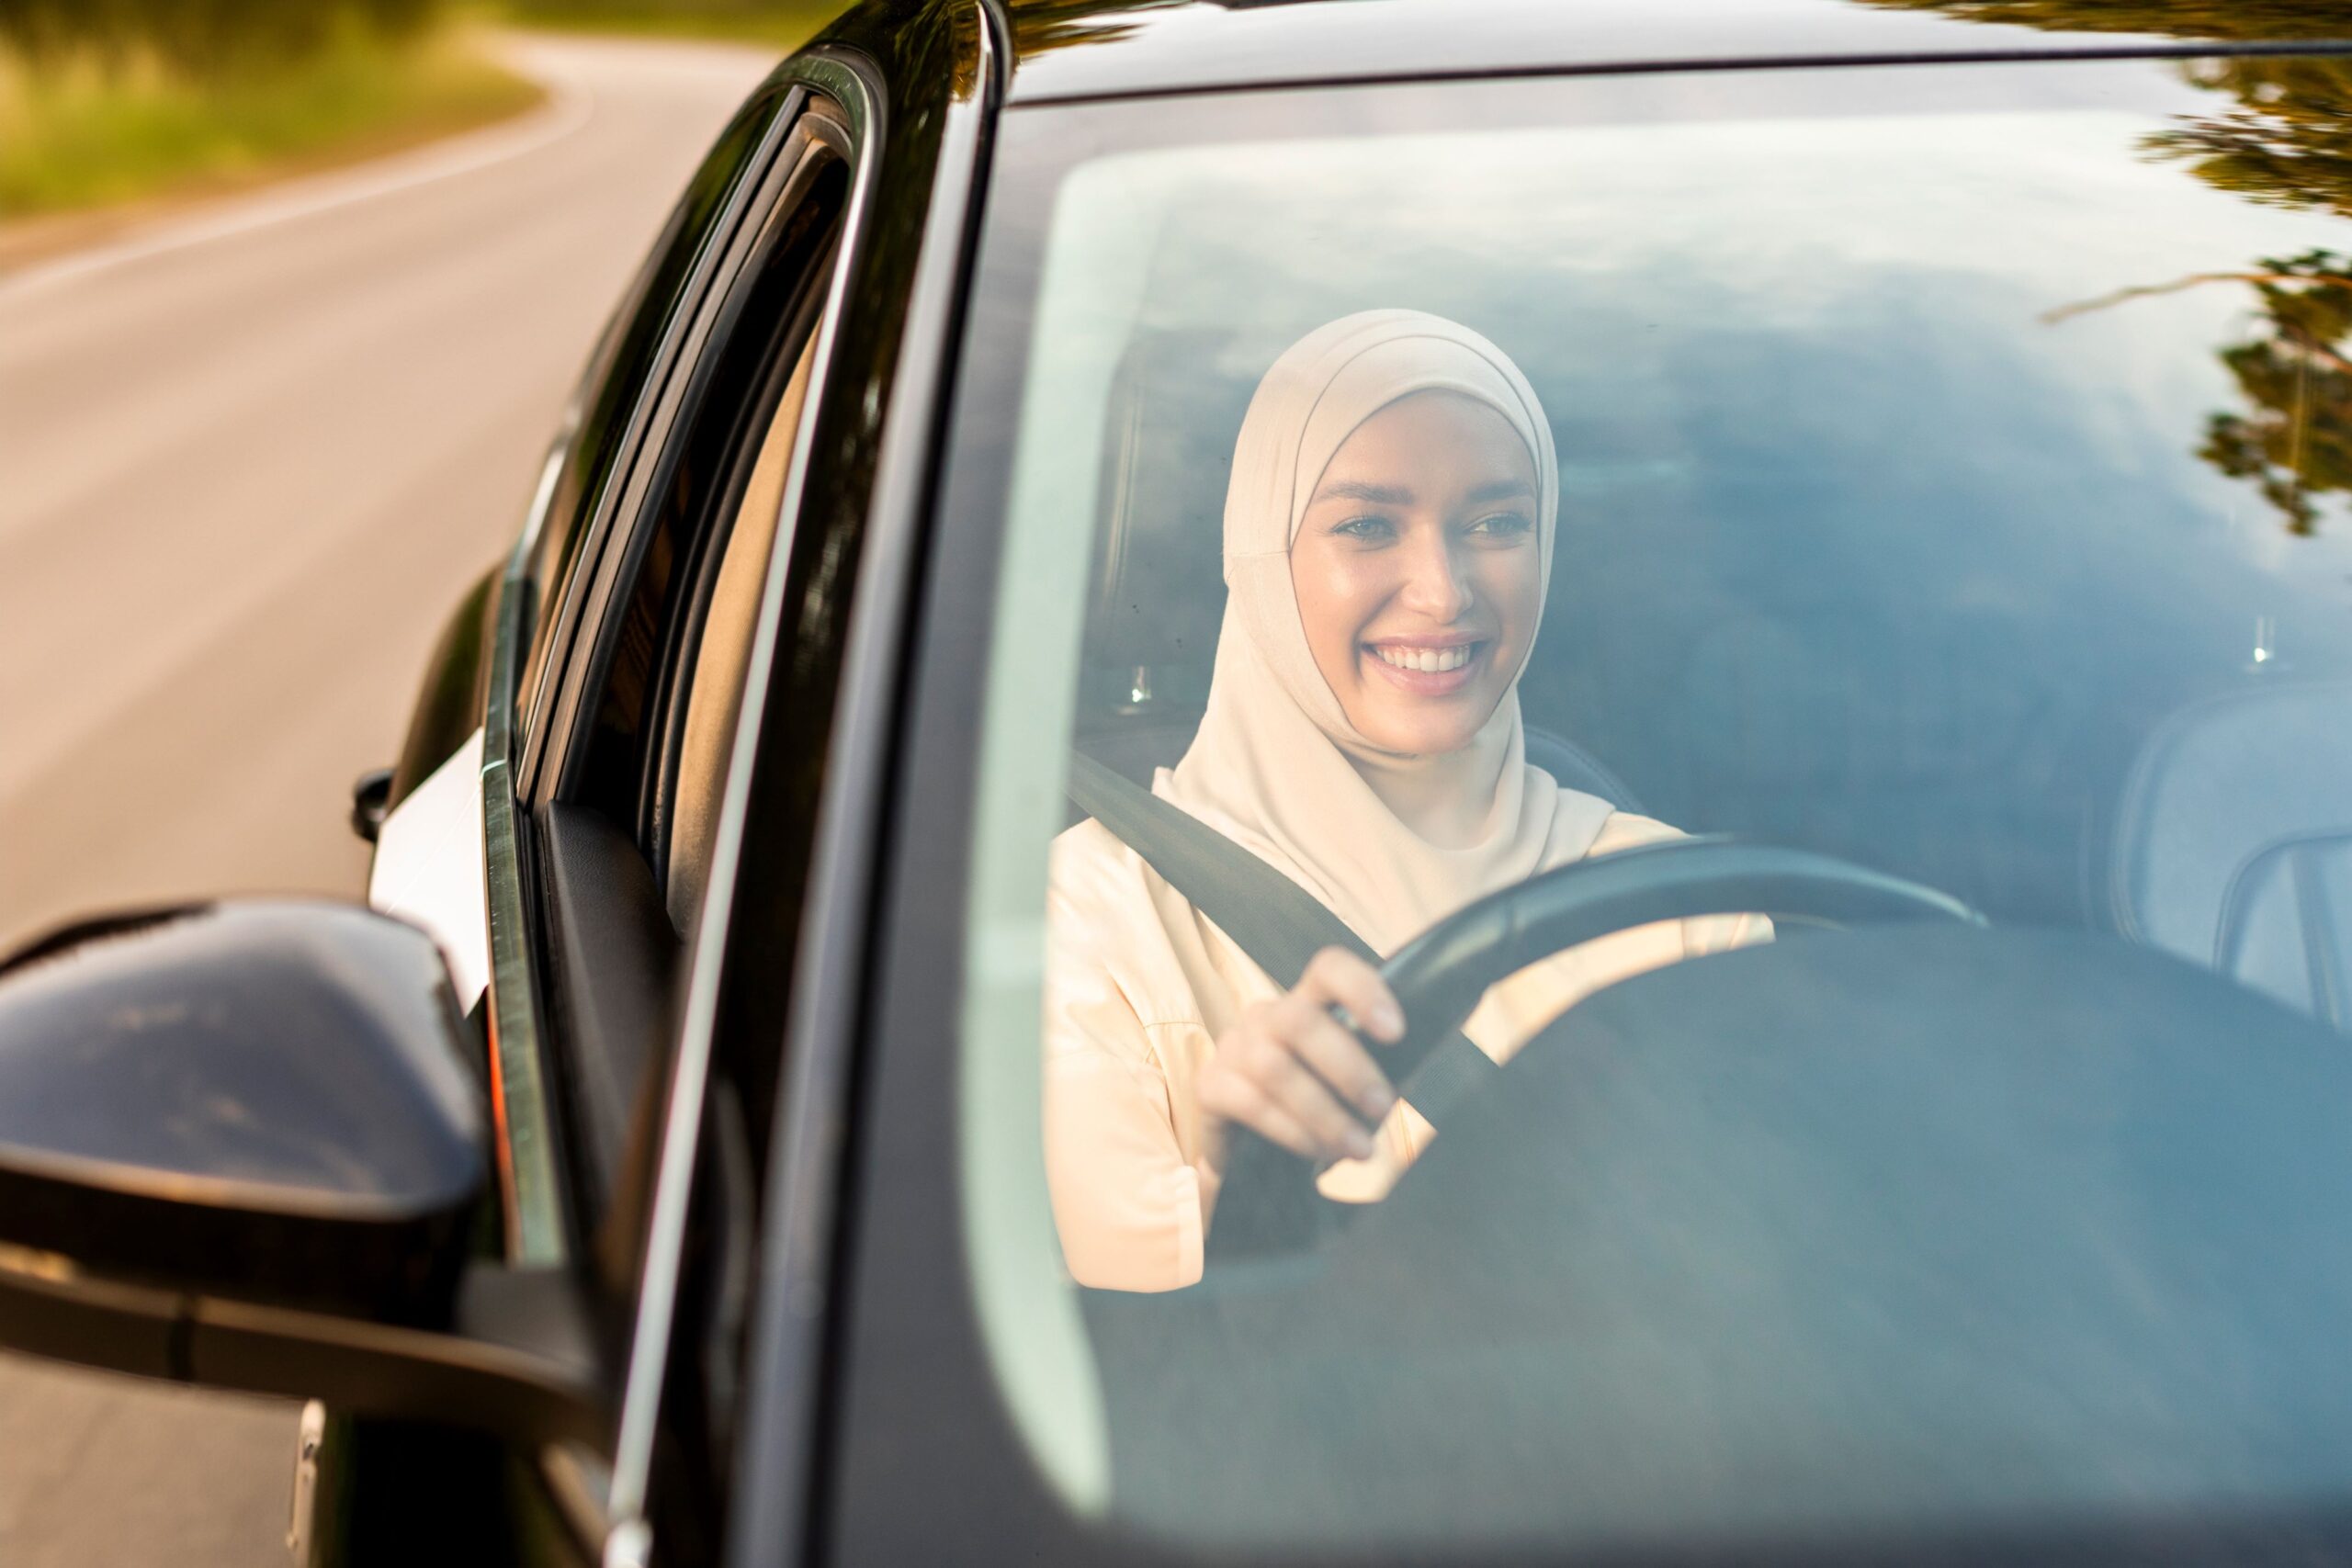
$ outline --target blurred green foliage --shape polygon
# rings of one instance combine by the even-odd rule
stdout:
[[[799,46],[848,6],[852,0],[504,0],[498,9],[517,24],[565,28],[747,39],[786,49]]]
[[[1865,0],[1890,8],[1939,12],[1966,20],[2067,30],[2140,33],[2189,39],[2254,41],[2334,36],[2352,38],[2352,5],[2343,0]]]
[[[2190,81],[2234,99],[2233,107],[2211,115],[2185,118],[2177,127],[2148,137],[2146,148],[2154,156],[2185,162],[2206,182],[2266,205],[2328,209],[2352,215],[2352,59],[2342,57],[2241,57],[2187,62],[2182,69]]]
[[[483,56],[462,28],[449,26],[443,0],[0,0],[0,220],[116,204],[164,194],[230,187],[296,168],[367,154],[503,117],[539,100],[540,91]]]
[[[0,41],[37,64],[69,59],[96,59],[129,69],[133,62],[154,61],[188,78],[215,79],[242,73],[265,72],[320,55],[356,31],[390,41],[413,39],[427,31],[444,14],[443,0],[0,0]]]
[[[2319,249],[2292,258],[2264,258],[2245,279],[2259,296],[2256,330],[2219,355],[2248,404],[2245,410],[2211,414],[2200,457],[2226,474],[2254,482],[2293,535],[2317,533],[2321,518],[2315,497],[2352,493],[2352,365],[2343,347],[2352,330],[2352,278],[2346,257]]]

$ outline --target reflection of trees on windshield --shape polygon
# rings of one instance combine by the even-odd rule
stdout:
[[[1178,0],[1034,0],[1012,12],[1012,25],[1016,52],[1024,57],[1073,44],[1114,39],[1134,31],[1135,23],[1121,19],[1121,13],[1161,9],[1176,4]]]
[[[2189,118],[2178,128],[2151,135],[2144,144],[2155,156],[2186,162],[2199,177],[2221,188],[2268,205],[2329,208],[2352,214],[2352,59],[2241,57],[2185,62],[2183,75],[2200,87],[2231,95],[2237,106],[2216,115]]]
[[[2201,39],[2255,40],[2352,35],[2352,5],[2337,0],[1864,0],[1887,8],[1939,12],[1967,20],[2065,30],[2143,33]]]
[[[2253,282],[2260,299],[2260,329],[2252,339],[2222,351],[2221,357],[2253,409],[2249,414],[2218,412],[2209,417],[2207,440],[2199,454],[2230,477],[2253,479],[2297,534],[2316,532],[2315,493],[2352,493],[2352,364],[2343,349],[2352,323],[2352,259],[2317,250],[2285,262],[2263,262],[2264,275]]]
[[[1125,18],[1129,13],[1168,8],[1181,0],[1028,0],[1012,17],[1012,45],[1017,57],[1027,58],[1076,44],[1114,40],[1134,31],[1137,23]],[[940,27],[940,18],[951,13],[960,16],[969,9],[967,0],[926,0],[903,21],[905,37],[927,39],[963,35],[963,28]],[[978,59],[963,55],[947,65],[955,91],[968,91]],[[9,6],[21,0],[0,0],[0,28],[6,25]],[[411,2],[414,0],[368,0],[376,6]]]
[[[2053,321],[2136,299],[2208,284],[2245,284],[2256,290],[2258,325],[2248,340],[2222,351],[2220,356],[2255,412],[2249,413],[2218,412],[2210,417],[2200,457],[2231,477],[2254,480],[2296,535],[2316,533],[2319,514],[2312,497],[2327,493],[2352,494],[2352,258],[2316,249],[2293,258],[2260,260],[2249,272],[2197,274],[2165,284],[2136,287],[2047,313]]]
[[[2243,272],[2207,274],[2135,288],[2051,313],[2054,320],[2132,299],[2206,284],[2250,285],[2256,294],[2255,325],[2248,339],[2219,352],[2250,409],[2211,415],[2199,456],[2232,478],[2252,480],[2296,535],[2317,531],[2316,496],[2352,491],[2352,255],[2316,251],[2291,258],[2257,260]],[[2235,101],[2214,114],[2188,117],[2142,144],[2153,158],[2180,162],[2207,184],[2261,204],[2352,213],[2352,58],[2216,57],[2183,63],[2186,80]],[[2046,28],[2246,41],[2352,36],[2352,0],[1865,0],[1890,8],[1935,11],[1969,20]]]

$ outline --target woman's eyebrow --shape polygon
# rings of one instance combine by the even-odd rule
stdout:
[[[1317,502],[1334,499],[1345,499],[1378,504],[1409,505],[1415,497],[1408,488],[1342,479],[1325,484],[1313,498]]]
[[[1515,478],[1492,481],[1474,487],[1468,491],[1465,499],[1473,503],[1485,502],[1532,496],[1532,489],[1524,479]]]

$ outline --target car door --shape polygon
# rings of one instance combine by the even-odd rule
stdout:
[[[582,1281],[601,1338],[618,1354],[632,1331],[670,1085],[676,987],[710,852],[715,803],[726,779],[761,588],[787,515],[843,232],[852,151],[846,116],[834,101],[783,72],[748,103],[698,172],[595,355],[526,530],[489,605],[480,729],[414,782],[385,825],[405,855],[447,802],[477,809],[476,927],[441,908],[377,899],[434,927],[469,995],[485,987],[485,1079],[497,1112],[502,1247],[511,1263],[565,1271]],[[585,1449],[516,1455],[486,1439],[344,1420],[329,1424],[307,1493],[325,1506],[298,1527],[314,1561],[373,1561],[418,1538],[417,1494],[435,1495],[435,1551],[593,1561],[602,1552],[616,1496],[608,1466]],[[390,868],[379,855],[377,890],[469,881],[463,863],[420,868],[414,854]],[[710,1455],[693,1443],[663,1460],[696,1493]],[[439,659],[427,693],[460,681]],[[741,1278],[741,1247],[721,1273]],[[447,714],[421,716],[447,736]]]
[[[541,1243],[595,1282],[617,1345],[636,1337],[648,1299],[662,1324],[680,1314],[695,1325],[700,1351],[669,1393],[658,1441],[626,1431],[615,1473],[575,1454],[549,1456],[582,1539],[602,1539],[614,1516],[639,1513],[655,1450],[681,1523],[669,1536],[684,1561],[702,1555],[688,1531],[707,1517],[731,1423],[754,1184],[753,1124],[736,1077],[687,1069],[674,1053],[689,940],[697,928],[770,562],[791,545],[796,481],[807,460],[812,389],[822,382],[853,166],[848,117],[829,96],[796,88],[779,114],[779,135],[733,232],[710,238],[717,255],[705,297],[684,333],[639,453],[616,488],[609,523],[575,567],[572,646],[552,668],[517,793],[548,1128],[560,1213],[544,1216]],[[702,1119],[705,1182],[692,1268],[682,1272],[649,1267],[663,1168],[679,1114]]]
[[[797,1274],[831,1236],[836,1100],[847,1075],[829,1018],[857,963],[855,904],[868,886],[918,522],[990,107],[1002,90],[978,6],[933,8],[858,50],[818,46],[781,68],[776,141],[730,232],[707,238],[708,276],[627,462],[617,460],[574,546],[527,541],[560,585],[537,690],[526,661],[509,697],[525,728],[507,751],[514,770],[512,943],[501,951],[500,868],[491,867],[495,1054],[508,1085],[537,1069],[548,1212],[533,1213],[514,1130],[514,1234],[596,1281],[626,1375],[610,1469],[570,1452],[537,1457],[574,1540],[612,1562],[716,1561],[730,1541],[764,1540],[769,1514],[800,1495],[799,1475],[775,1486],[767,1461],[816,1400],[812,1334],[829,1328]],[[518,1054],[508,1021],[526,1007],[534,1050]]]
[[[781,474],[785,524],[748,623],[720,563],[707,609],[676,730],[674,779],[695,776],[705,698],[739,715],[714,819],[700,822],[683,798],[646,818],[666,834],[662,893],[695,905],[613,1488],[614,1539],[628,1562],[797,1560],[824,1452],[820,1412],[837,1337],[855,1330],[826,1304],[847,1196],[837,1180],[857,1052],[851,1001],[864,974],[865,903],[889,848],[881,836],[903,657],[915,639],[917,539],[934,469],[935,431],[962,312],[972,217],[1006,57],[979,6],[949,6],[859,20],[789,66],[840,110],[852,179],[831,298],[808,376],[800,444]]]

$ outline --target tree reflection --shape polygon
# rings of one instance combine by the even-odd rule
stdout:
[[[2214,186],[2267,205],[2326,208],[2352,215],[2352,61],[2337,58],[2240,57],[2188,62],[2183,73],[2198,86],[2230,94],[2237,106],[2220,114],[2187,119],[2180,127],[2149,136],[2143,144],[2155,156],[2188,162],[2195,174]]]
[[[2256,293],[2256,325],[2247,339],[2218,352],[2249,409],[2210,415],[2199,457],[2230,477],[2252,481],[2297,536],[2317,532],[2316,497],[2352,491],[2352,256],[2314,250],[2292,258],[2258,260],[2244,272],[2211,273],[2136,288],[2051,313],[2054,320],[2145,296],[2215,283],[2250,286]],[[2201,181],[2260,204],[2352,214],[2352,58],[2237,55],[2184,62],[2187,80],[2234,100],[2226,110],[2183,119],[2142,142],[2152,158],[2184,163]],[[1889,8],[1940,12],[1968,20],[2061,29],[2151,34],[2200,39],[2264,42],[2352,34],[2352,2],[2334,0],[1864,0]]]
[[[2352,366],[2342,347],[2352,328],[2352,259],[2316,250],[2286,261],[2265,261],[2252,280],[2259,297],[2262,327],[2256,336],[2220,353],[2253,412],[2212,413],[2199,456],[2231,477],[2253,480],[2296,535],[2316,532],[2315,494],[2352,492]]]
[[[1887,8],[1939,12],[1967,20],[2074,31],[2130,32],[2199,39],[2249,41],[2352,36],[2352,5],[2340,0],[1864,0]]]
[[[2284,259],[2262,259],[2249,271],[2196,274],[2164,284],[2138,286],[2045,313],[2051,322],[2133,299],[2214,283],[2249,284],[2257,291],[2259,327],[2251,338],[2220,353],[2254,413],[2218,412],[2211,416],[2199,456],[2233,478],[2252,479],[2299,536],[2316,533],[2319,514],[2312,497],[2328,493],[2352,493],[2352,362],[2344,346],[2352,331],[2352,259],[2324,249]]]

